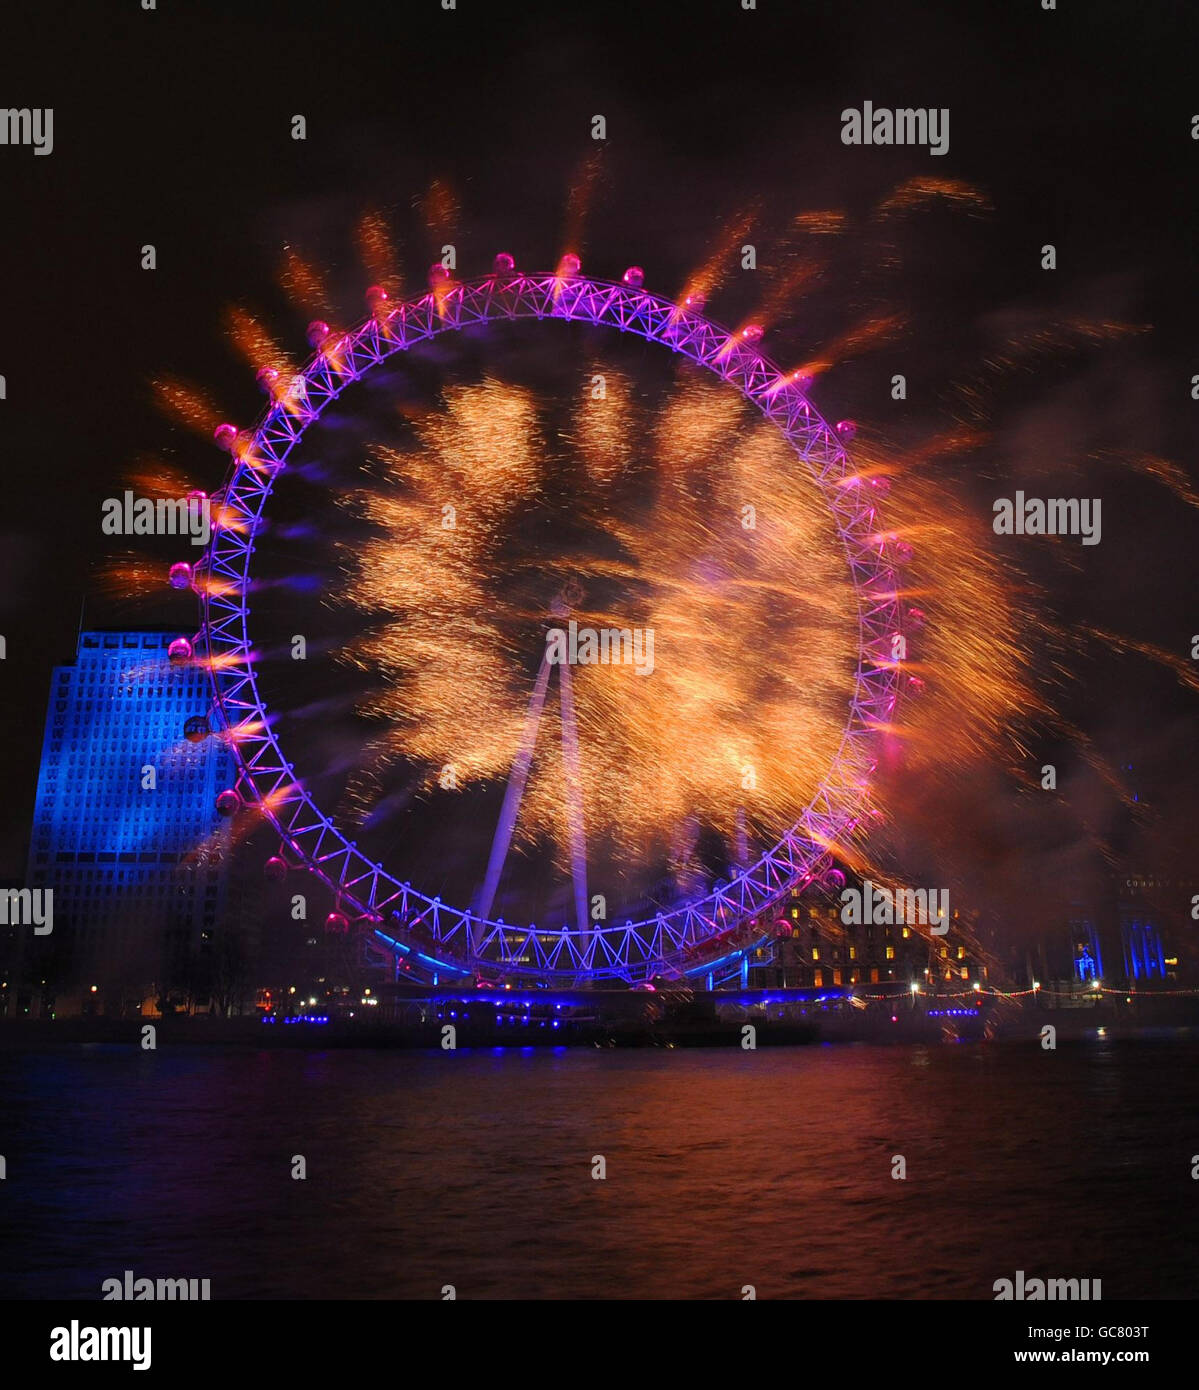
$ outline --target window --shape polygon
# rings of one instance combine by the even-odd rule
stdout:
[[[888,945],[886,948],[885,955],[887,960],[895,960],[895,947]]]

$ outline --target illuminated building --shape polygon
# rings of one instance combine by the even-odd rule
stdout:
[[[1092,915],[1088,913],[1083,905],[1076,903],[1071,905],[1071,914],[1069,926],[1073,964],[1073,977],[1078,983],[1083,984],[1102,979],[1104,971],[1103,954],[1097,927]]]
[[[54,932],[43,940],[57,963],[58,1012],[70,1011],[69,996],[76,993],[87,1006],[132,1010],[151,986],[164,993],[180,971],[193,971],[209,950],[227,895],[225,827],[216,810],[217,795],[233,781],[233,760],[220,742],[204,735],[210,693],[204,671],[168,650],[178,633],[89,631],[80,634],[75,662],[53,670],[39,774],[26,880],[30,888],[53,889]]]
[[[949,930],[944,936],[931,935],[927,928],[897,923],[844,924],[838,903],[803,896],[796,889],[784,907],[779,931],[774,940],[756,948],[749,960],[746,983],[753,988],[814,988],[838,986],[877,985],[898,991],[909,989],[912,982],[948,992],[987,983],[987,973],[973,944],[977,933],[976,915],[952,911]]]

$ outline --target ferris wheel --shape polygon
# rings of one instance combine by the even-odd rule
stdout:
[[[427,294],[395,302],[377,287],[368,292],[369,315],[351,332],[335,332],[319,321],[308,328],[314,354],[293,377],[265,367],[258,380],[271,399],[261,420],[248,432],[223,423],[215,439],[233,458],[214,510],[212,541],[197,564],[172,567],[171,584],[199,594],[202,622],[194,639],[178,639],[212,676],[212,727],[237,758],[237,781],[217,798],[222,815],[253,808],[277,830],[280,848],[265,865],[270,879],[301,872],[317,875],[335,895],[326,930],[360,934],[395,956],[410,980],[432,983],[508,977],[557,985],[620,979],[630,983],[701,975],[772,935],[781,904],[797,887],[836,880],[831,851],[857,836],[869,811],[880,731],[893,722],[902,676],[902,620],[897,573],[907,557],[905,545],[886,531],[878,517],[879,480],[860,474],[847,451],[855,429],[848,420],[831,427],[809,400],[810,378],[783,372],[761,352],[756,325],[732,333],[706,316],[701,294],[674,302],[646,291],[642,270],[632,266],[617,283],[584,276],[578,258],[568,255],[554,273],[524,274],[502,253],[489,275],[460,282],[436,265]],[[282,745],[260,688],[248,600],[255,574],[255,543],[276,484],[305,433],[346,389],[395,356],[435,338],[506,320],[575,321],[638,336],[698,365],[739,394],[771,424],[819,490],[844,555],[856,607],[856,665],[839,745],[815,793],[780,836],[722,880],[664,909],[615,922],[589,920],[585,820],[570,664],[542,659],[530,689],[484,874],[466,902],[444,903],[365,850],[314,798]],[[571,822],[569,857],[572,919],[555,930],[492,916],[554,679],[561,716],[561,761]],[[567,589],[557,599],[554,621],[565,622],[577,597]]]

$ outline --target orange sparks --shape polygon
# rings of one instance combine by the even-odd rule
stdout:
[[[166,378],[154,382],[153,387],[158,405],[167,415],[205,438],[210,439],[214,431],[223,418],[214,402],[197,387],[173,378]]]
[[[375,209],[369,209],[360,217],[356,230],[356,239],[359,256],[373,283],[378,284],[393,297],[400,292],[401,280],[398,255],[389,223],[383,214]]]
[[[293,360],[264,327],[259,318],[240,306],[231,306],[225,311],[228,332],[239,353],[253,368],[272,367],[279,371],[282,377],[294,375],[297,368]]]
[[[330,299],[323,277],[313,264],[302,257],[292,247],[287,246],[279,275],[279,284],[291,301],[308,314],[328,318]]]

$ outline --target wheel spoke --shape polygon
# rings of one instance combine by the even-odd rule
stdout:
[[[510,844],[533,756],[551,668],[547,654],[543,656],[529,704],[517,754],[514,760],[492,845],[484,881],[477,898],[474,913],[478,918],[489,919]]]

